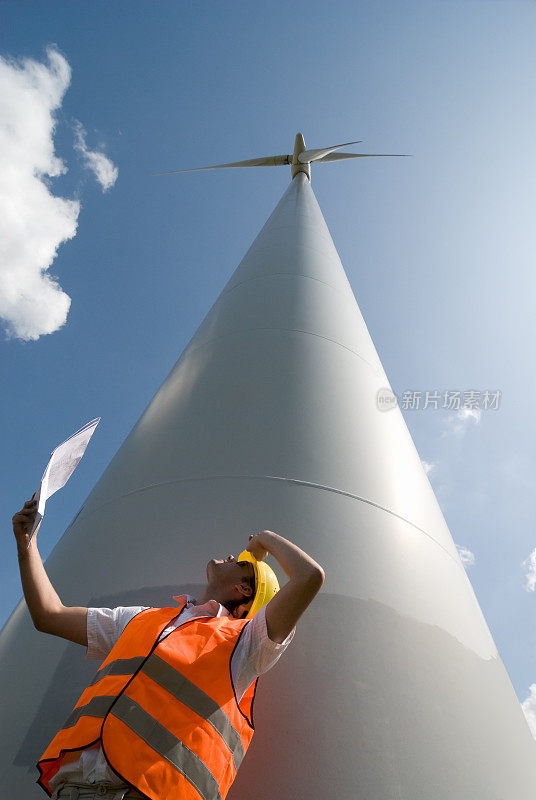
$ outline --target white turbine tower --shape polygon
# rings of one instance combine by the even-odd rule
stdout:
[[[326,568],[325,586],[299,624],[295,640],[279,664],[259,682],[255,711],[257,733],[229,796],[230,800],[333,800],[533,800],[536,783],[536,747],[399,408],[380,411],[377,393],[390,387],[310,185],[310,165],[365,156],[337,152],[339,146],[308,151],[299,133],[293,153],[214,167],[292,165],[291,184],[178,361],[48,559],[47,569],[65,604],[109,606],[135,604],[168,605],[170,596],[188,590],[195,595],[209,556],[240,550],[250,531],[268,527],[297,542]],[[3,707],[1,742],[3,796],[28,800],[41,796],[32,767],[69,712],[96,665],[84,663],[80,647],[35,632],[23,602],[18,605],[0,638]]]

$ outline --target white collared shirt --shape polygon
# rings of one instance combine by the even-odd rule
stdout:
[[[239,701],[253,681],[276,663],[294,636],[295,628],[282,643],[274,643],[268,636],[264,606],[246,626],[231,659],[231,673],[236,696]],[[87,625],[88,644],[86,658],[103,661],[109,653],[130,620],[148,607],[135,606],[113,608],[88,608]],[[108,766],[101,747],[97,744],[86,749],[77,757],[77,753],[67,754],[62,765],[50,783],[52,790],[64,782],[93,784],[104,783],[119,787],[126,786]],[[197,606],[193,597],[186,595],[186,605],[182,611],[160,635],[160,641],[180,625],[193,617],[206,616],[210,617],[229,616],[228,610],[214,599]]]

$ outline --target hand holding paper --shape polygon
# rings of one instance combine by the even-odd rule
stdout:
[[[97,418],[88,423],[53,450],[35,497],[38,503],[37,512],[33,526],[29,536],[28,546],[44,515],[46,500],[65,485],[81,459],[92,435],[101,418]]]

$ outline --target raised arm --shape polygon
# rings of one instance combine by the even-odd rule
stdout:
[[[33,499],[26,502],[21,510],[12,517],[13,529],[17,544],[19,565],[24,596],[34,624],[37,630],[55,635],[83,645],[87,647],[87,607],[67,607],[63,605],[46,572],[37,547],[36,538],[37,530],[28,548],[29,535],[37,512],[37,502]]]
[[[266,621],[269,638],[275,642],[282,643],[294,627],[300,617],[322,586],[324,579],[324,572],[321,566],[296,545],[273,532],[266,530],[250,536],[250,541],[247,548],[257,559],[262,560],[268,552],[274,556],[290,579],[266,606]]]

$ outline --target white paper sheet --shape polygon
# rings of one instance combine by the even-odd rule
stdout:
[[[46,500],[65,485],[81,459],[92,435],[101,418],[96,418],[85,425],[53,450],[52,454],[43,474],[40,485],[35,496],[38,502],[37,514],[30,535],[29,544],[44,515]]]

